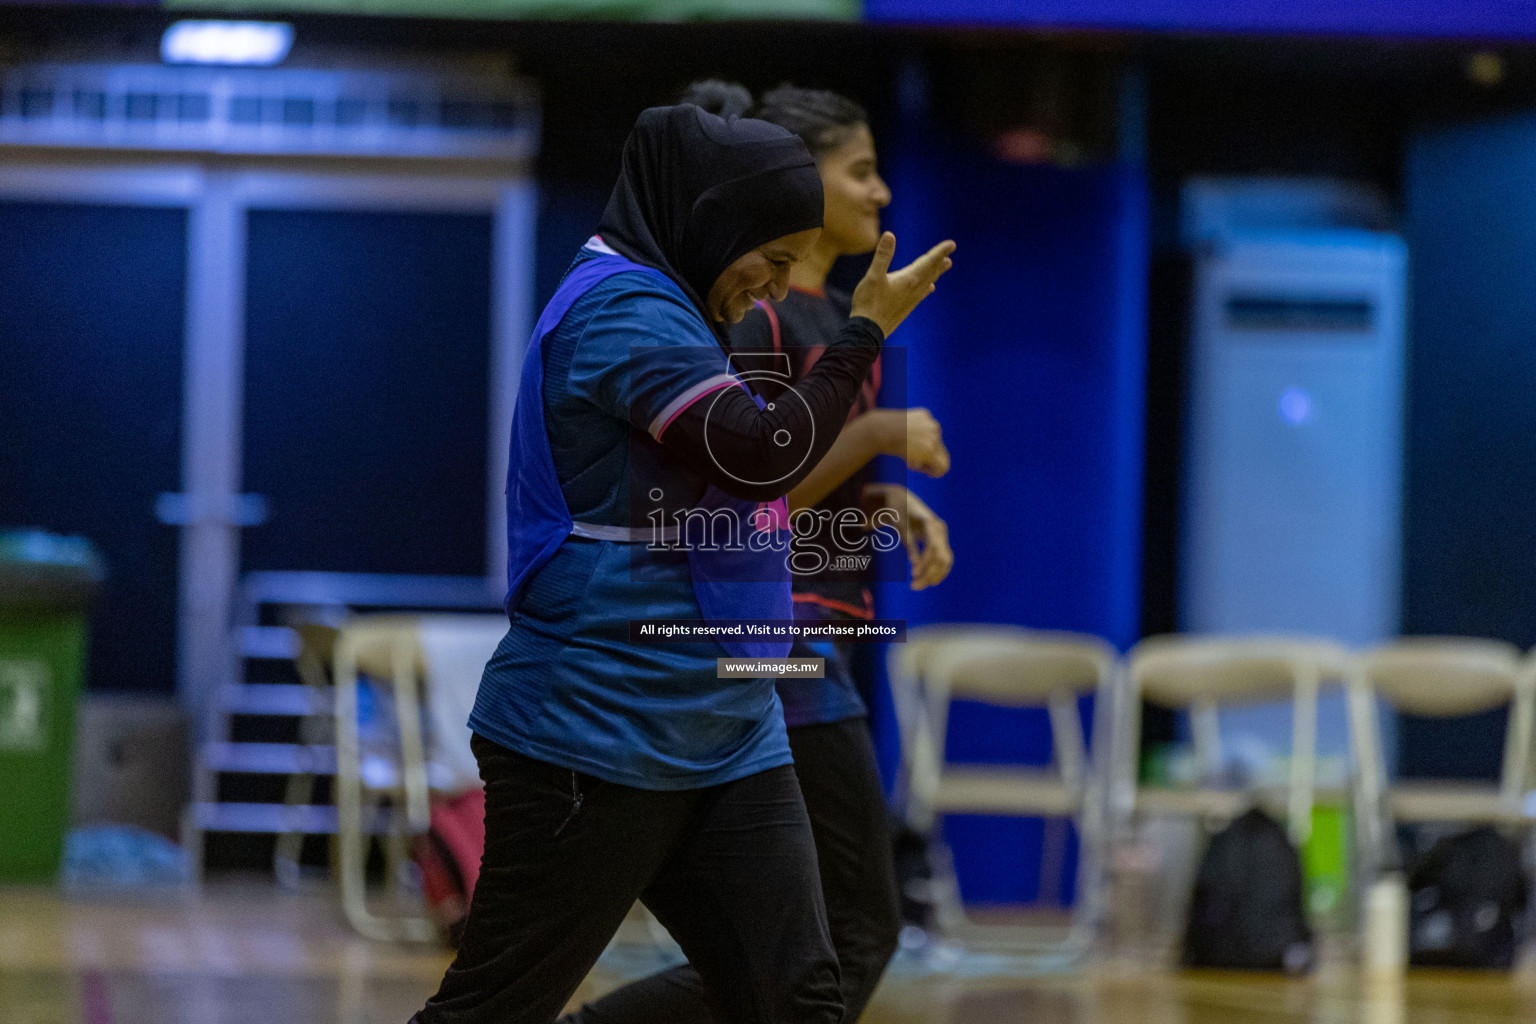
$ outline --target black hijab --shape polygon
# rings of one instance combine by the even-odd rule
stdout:
[[[823,225],[823,195],[819,171],[801,140],[780,126],[749,118],[722,118],[688,104],[644,110],[624,146],[621,171],[597,230],[605,243],[635,262],[660,270],[680,285],[717,335],[723,330],[709,316],[704,301],[720,274],[740,256],[775,238]]]

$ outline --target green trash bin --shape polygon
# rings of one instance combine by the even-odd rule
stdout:
[[[76,709],[82,682],[87,634],[86,612],[103,575],[102,560],[88,540],[33,531],[0,532],[0,882],[49,881],[58,876],[69,819]]]

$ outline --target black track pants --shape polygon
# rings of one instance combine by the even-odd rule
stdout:
[[[886,810],[866,721],[857,718],[835,723],[789,728],[789,735],[799,781],[812,826],[831,935],[841,969],[841,990],[848,1024],[861,1014],[896,946],[900,925],[892,847]],[[734,1024],[734,1018],[711,1015],[699,972],[689,963],[629,984],[587,1005],[564,1020],[561,1024]]]
[[[638,897],[679,942],[701,978],[702,996],[716,1019],[734,1024],[836,1024],[842,1017],[838,965],[830,944],[809,823],[793,768],[785,766],[698,791],[650,791],[609,783],[519,755],[477,735],[472,743],[486,787],[486,849],[462,944],[437,993],[413,1019],[413,1024],[550,1024],[578,987]]]

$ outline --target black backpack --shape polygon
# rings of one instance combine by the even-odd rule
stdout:
[[[1183,955],[1184,966],[1305,973],[1312,967],[1314,958],[1312,936],[1304,911],[1303,879],[1300,861],[1284,829],[1266,813],[1253,808],[1212,837],[1200,863],[1188,913]]]
[[[1470,968],[1512,968],[1519,941],[1519,924],[1527,903],[1527,881],[1521,868],[1519,846],[1491,827],[1487,826],[1440,840],[1412,866],[1408,879],[1410,894],[1409,956],[1413,965]]]

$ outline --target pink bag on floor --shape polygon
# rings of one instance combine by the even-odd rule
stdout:
[[[448,946],[458,948],[474,888],[479,874],[485,839],[485,793],[483,788],[474,788],[452,798],[434,798],[431,807],[429,831],[414,842],[413,858],[420,871],[424,897],[431,912],[443,928]]]

